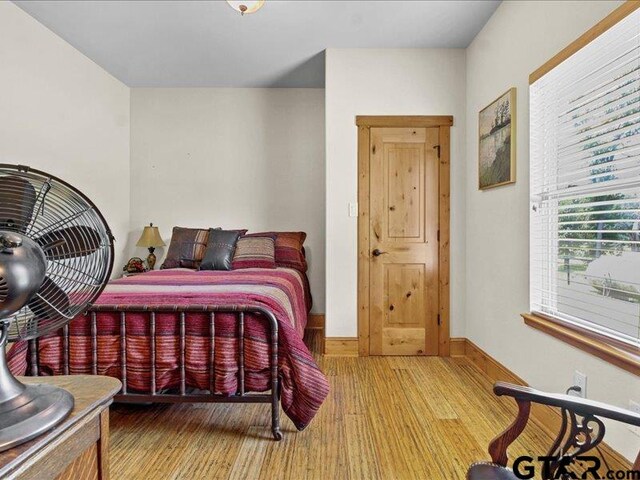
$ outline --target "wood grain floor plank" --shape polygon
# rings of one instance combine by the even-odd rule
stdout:
[[[430,407],[438,419],[454,419],[459,418],[449,401],[449,394],[446,383],[444,385],[437,373],[442,367],[442,359],[436,358],[415,357],[407,360],[413,366],[409,370],[411,376],[415,378],[414,385],[419,386],[419,389],[425,401]]]
[[[349,477],[353,480],[375,480],[383,478],[377,453],[371,433],[371,427],[368,417],[362,414],[346,414],[346,448],[348,456],[348,465]]]
[[[345,418],[343,406],[347,400],[345,393],[345,374],[340,372],[338,365],[340,358],[327,358],[325,364],[328,370],[334,372],[329,377],[331,388],[331,399],[323,408],[321,414],[323,419],[322,423],[312,430],[311,446],[321,444],[325,447],[321,450],[313,449],[318,468],[308,471],[307,479],[315,479],[340,478],[347,469],[347,453],[344,447],[346,442],[346,433]],[[313,438],[316,431],[320,433],[318,439]]]
[[[245,480],[251,478],[258,478],[261,470],[268,446],[267,438],[263,434],[265,428],[252,426],[248,428],[245,438],[242,440],[242,444],[238,451],[233,467],[229,475],[229,480]]]
[[[418,431],[414,411],[407,406],[408,402],[404,393],[402,384],[395,373],[390,371],[387,359],[383,358],[376,358],[370,371],[372,374],[371,383],[380,387],[368,389],[372,394],[372,401],[368,403],[368,414],[375,433],[374,440],[380,458],[387,461],[382,463],[384,478],[432,478],[429,464],[423,461],[424,451],[421,447],[421,432]]]

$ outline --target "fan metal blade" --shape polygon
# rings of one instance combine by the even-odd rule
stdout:
[[[0,177],[0,229],[15,231],[24,233],[31,220],[37,196],[35,189],[31,183],[25,179],[11,175]]]
[[[48,233],[36,239],[36,241],[43,249],[47,258],[55,260],[85,256],[93,253],[101,247],[101,239],[99,234],[92,228],[85,226],[72,226]]]
[[[29,307],[40,322],[39,328],[46,328],[47,322],[54,322],[58,321],[65,315],[69,315],[70,303],[69,298],[65,292],[53,281],[46,276],[37,294],[32,297],[28,304]]]

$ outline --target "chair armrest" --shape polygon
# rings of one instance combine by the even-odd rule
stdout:
[[[640,426],[640,414],[628,410],[613,406],[604,403],[569,395],[548,393],[531,388],[504,382],[495,383],[493,391],[498,396],[510,396],[517,400],[531,402],[565,409],[573,412],[581,416],[594,415],[607,418],[636,426]]]

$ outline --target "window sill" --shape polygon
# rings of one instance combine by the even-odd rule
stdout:
[[[521,314],[525,323],[531,327],[546,333],[575,347],[596,356],[637,376],[640,376],[640,351],[633,352],[620,348],[614,344],[614,341],[606,341],[604,337],[577,329],[559,320],[537,314],[525,313]]]

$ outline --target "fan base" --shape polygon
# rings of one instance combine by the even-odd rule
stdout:
[[[64,389],[50,385],[23,385],[11,378],[14,382],[25,388],[21,392],[11,398],[0,401],[0,452],[4,451],[28,441],[48,431],[64,420],[74,407],[74,400],[72,395]]]

